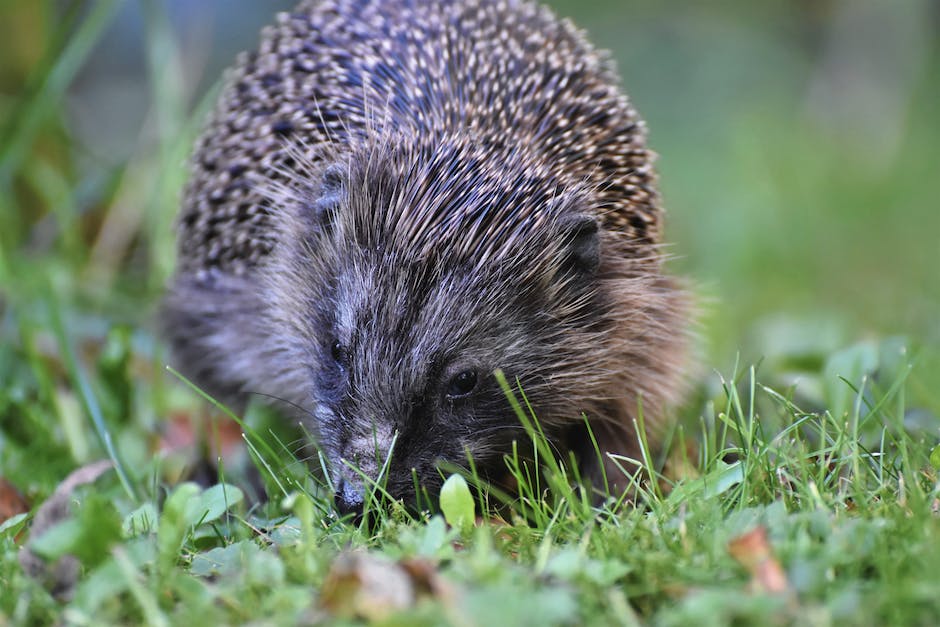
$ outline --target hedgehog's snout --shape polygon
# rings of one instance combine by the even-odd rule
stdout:
[[[364,508],[364,502],[365,496],[363,487],[360,481],[348,480],[345,478],[340,478],[335,488],[335,492],[334,499],[336,508],[339,514],[343,516],[352,515],[356,521],[362,516]]]
[[[342,438],[340,445],[332,454],[334,498],[337,510],[342,515],[350,514],[361,515],[367,495],[378,486],[383,484],[383,473],[388,470],[396,446],[397,432],[385,423],[372,421],[368,429]]]

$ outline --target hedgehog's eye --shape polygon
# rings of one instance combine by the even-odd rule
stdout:
[[[331,346],[331,356],[336,362],[341,364],[345,363],[347,356],[347,350],[339,340],[333,342]]]
[[[476,387],[478,377],[476,371],[472,370],[467,370],[459,373],[452,377],[448,384],[447,392],[447,396],[451,398],[463,397],[469,395]]]

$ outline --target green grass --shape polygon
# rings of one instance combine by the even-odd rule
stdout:
[[[658,624],[712,623],[930,624],[940,616],[938,560],[940,556],[940,482],[928,457],[937,440],[935,417],[918,426],[904,402],[912,368],[904,344],[890,340],[878,346],[860,345],[834,355],[827,367],[871,372],[855,386],[818,377],[826,406],[845,408],[841,414],[803,409],[798,391],[763,387],[752,368],[728,378],[702,411],[698,425],[674,432],[674,455],[656,484],[640,487],[638,507],[598,508],[576,490],[566,492],[565,466],[549,463],[537,479],[532,468],[517,467],[524,499],[501,511],[503,519],[447,528],[440,515],[415,517],[398,508],[376,510],[373,528],[336,519],[273,437],[270,450],[257,447],[273,498],[266,506],[248,508],[237,488],[203,490],[191,484],[170,485],[166,461],[152,458],[137,440],[147,440],[149,428],[127,418],[119,399],[123,388],[149,400],[150,387],[135,380],[123,349],[102,347],[114,356],[82,371],[41,358],[21,357],[4,397],[4,415],[17,418],[4,424],[4,472],[39,503],[84,449],[89,459],[106,455],[90,424],[67,427],[69,405],[81,415],[81,402],[71,395],[83,377],[99,399],[107,433],[121,453],[114,461],[131,479],[127,490],[115,472],[73,493],[72,517],[27,544],[49,560],[75,553],[83,571],[70,599],[60,602],[19,568],[14,535],[25,521],[14,522],[0,533],[0,607],[6,618],[22,625],[66,620],[80,624],[111,622],[166,624],[219,623],[263,620],[275,623],[327,620],[325,604],[341,616],[360,615],[395,624],[489,624],[500,619],[509,624],[627,623],[650,620]],[[379,597],[350,597],[324,586],[340,554],[353,549],[365,549],[373,560],[357,564],[354,574],[368,573],[394,563],[421,563],[447,584],[446,592],[428,592],[403,610],[390,612]],[[788,591],[773,594],[749,588],[750,573],[731,556],[729,541],[761,525],[788,578]],[[48,399],[32,384],[37,373],[62,383],[53,386]],[[196,412],[196,394],[164,401]],[[23,335],[24,345],[43,344],[40,331]],[[560,485],[551,496],[533,486]],[[42,418],[59,415],[61,426]]]
[[[703,302],[703,366],[664,453],[621,462],[627,471],[645,467],[657,480],[637,486],[637,507],[596,506],[569,482],[573,467],[543,454],[541,469],[510,458],[523,497],[494,513],[452,483],[442,514],[417,516],[399,507],[375,508],[372,527],[334,518],[314,479],[291,456],[298,438],[260,405],[243,417],[247,454],[227,456],[221,471],[228,487],[204,489],[179,481],[197,456],[188,451],[154,454],[181,422],[212,433],[229,419],[167,369],[164,349],[152,330],[151,313],[172,266],[172,220],[188,150],[206,101],[194,102],[183,80],[178,43],[159,2],[145,3],[143,50],[150,90],[146,129],[126,159],[107,163],[77,130],[66,97],[122,5],[70,3],[62,16],[48,3],[0,4],[12,33],[0,43],[0,329],[0,476],[22,492],[32,512],[0,524],[0,624],[181,624],[374,622],[380,624],[938,624],[940,615],[940,383],[937,185],[939,123],[933,106],[940,88],[936,37],[919,50],[921,66],[900,95],[906,106],[896,152],[873,162],[852,139],[820,131],[820,120],[793,108],[815,66],[766,31],[761,16],[724,7],[697,23],[697,9],[678,3],[670,13],[640,12],[645,27],[618,50],[625,76],[657,139],[679,268],[697,279]],[[31,518],[71,471],[105,458],[115,469],[65,495],[70,515],[44,533],[29,535]],[[27,575],[18,561],[23,544],[49,562],[74,555],[78,576],[65,599],[49,588],[57,577]],[[756,572],[762,546],[742,552],[736,539],[763,527],[785,588],[774,593]],[[665,67],[701,82],[706,101],[697,103],[698,118],[655,78]],[[741,98],[732,78],[756,77],[765,58],[781,61],[764,84],[777,99]],[[250,463],[258,467],[269,499],[250,505],[241,474]],[[717,51],[701,63],[701,78],[683,67],[682,49]],[[664,24],[681,32],[681,46],[658,40]],[[375,575],[382,583],[382,595],[360,582]],[[602,44],[605,36],[604,15],[594,18]],[[470,504],[479,520],[467,525]]]

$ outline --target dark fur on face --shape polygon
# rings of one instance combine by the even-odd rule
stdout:
[[[570,26],[528,3],[367,3],[341,0],[299,7],[303,20],[285,17],[266,34],[260,53],[243,58],[197,151],[180,225],[181,266],[165,305],[165,326],[183,370],[211,392],[233,400],[257,390],[293,404],[329,460],[342,503],[361,499],[361,482],[347,461],[375,480],[384,466],[386,488],[394,497],[413,498],[412,470],[431,492],[439,486],[439,462],[464,465],[468,452],[484,475],[495,479],[505,472],[503,460],[523,433],[492,373],[498,369],[520,384],[558,452],[575,451],[585,477],[597,483],[602,470],[580,418],[585,414],[603,452],[638,456],[633,423],[640,398],[654,441],[668,401],[676,399],[685,340],[683,294],[661,270],[660,211],[641,124],[599,57]],[[375,25],[391,19],[411,36],[393,37]],[[613,463],[604,460],[615,488],[623,487]]]

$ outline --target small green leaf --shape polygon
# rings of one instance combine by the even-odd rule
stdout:
[[[148,502],[142,505],[127,515],[124,519],[122,525],[123,534],[125,538],[129,538],[149,533],[156,531],[159,517],[156,509],[152,503]]]
[[[74,518],[68,518],[56,524],[37,537],[30,539],[28,545],[33,552],[47,560],[55,560],[72,551],[81,541],[83,529],[80,521]]]
[[[463,477],[455,474],[450,476],[445,482],[441,489],[440,496],[440,506],[446,521],[453,527],[464,533],[469,532],[473,525],[474,519],[474,501],[468,486]]]
[[[439,516],[435,515],[428,521],[421,538],[421,542],[418,547],[417,554],[426,557],[434,557],[447,541],[448,537],[447,529],[443,519]]]
[[[194,576],[207,577],[222,574],[229,575],[236,574],[247,566],[253,553],[259,552],[257,547],[249,541],[242,541],[223,547],[218,547],[205,552],[198,553],[193,558],[190,571]]]
[[[744,469],[739,461],[728,464],[719,461],[714,470],[699,478],[689,481],[680,483],[672,492],[669,498],[676,502],[684,502],[691,498],[712,498],[723,494],[744,480]]]
[[[929,460],[932,466],[937,469],[940,469],[940,443],[934,447],[929,457]]]
[[[121,539],[120,519],[111,501],[100,495],[92,494],[76,502],[74,514],[53,526],[37,537],[30,539],[29,546],[35,553],[49,560],[57,559],[66,554],[72,554],[87,566],[95,566],[109,555],[109,548]]]
[[[193,524],[209,522],[216,520],[230,508],[243,500],[243,492],[235,486],[224,484],[219,484],[206,489],[198,498],[193,512],[197,519],[189,521]]]
[[[29,515],[28,511],[23,513],[18,514],[8,519],[2,523],[0,523],[0,537],[6,536],[13,537],[24,527]]]
[[[730,464],[719,463],[719,471],[711,473],[704,478],[706,485],[704,494],[705,498],[709,498],[723,494],[744,480],[744,469],[741,462],[737,461]]]
[[[195,484],[187,482],[178,485],[166,500],[158,525],[158,550],[159,564],[166,573],[174,566],[179,556],[179,552],[191,525],[190,519],[195,515],[195,510],[190,504],[196,502],[201,489]]]
[[[86,574],[78,583],[73,601],[69,604],[71,608],[78,608],[87,615],[94,615],[103,604],[118,597],[128,589],[128,579],[118,565],[112,555],[97,567]],[[155,555],[155,548],[151,538],[138,538],[129,540],[122,545],[122,549],[127,557],[134,566],[140,569],[145,569],[153,562]]]

